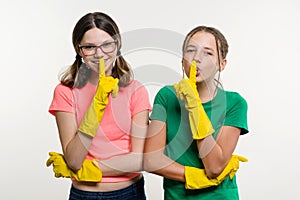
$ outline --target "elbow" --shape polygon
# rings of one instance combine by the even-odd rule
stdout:
[[[76,172],[81,169],[82,165],[75,163],[73,164],[72,162],[70,165],[69,163],[69,167],[72,171]]]
[[[147,172],[149,172],[149,159],[148,161],[147,156],[144,156],[143,160],[142,164],[143,162],[143,170]]]
[[[147,172],[151,172],[152,171],[151,168],[151,159],[149,158],[150,157],[145,155],[143,159],[143,170]]]
[[[64,153],[64,158],[68,168],[69,168],[74,172],[76,172],[81,169],[84,161],[86,157],[86,154],[82,154],[78,152],[74,152],[74,150],[70,149],[69,151],[68,147]]]
[[[135,171],[142,171],[143,169],[143,155],[139,155],[141,156],[137,156],[136,159],[137,162],[136,167],[137,167]]]
[[[143,170],[147,172],[154,172],[158,170],[158,166],[157,166],[159,162],[160,161],[156,159],[151,157],[152,156],[147,155],[149,156],[145,155],[143,159]]]
[[[121,170],[121,171],[126,172],[139,172],[143,171],[143,154],[141,153],[132,153],[130,157],[125,161],[129,163],[129,169],[127,166],[126,168]]]
[[[217,178],[221,173],[223,169],[224,168],[217,166],[213,166],[215,167],[210,167],[206,169],[205,170],[207,176],[212,179],[215,178]]]
[[[83,162],[81,162],[75,159],[66,159],[67,166],[73,171],[76,172],[81,169],[82,165]]]

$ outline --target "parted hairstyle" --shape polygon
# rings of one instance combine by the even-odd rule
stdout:
[[[215,38],[216,45],[218,54],[217,55],[219,67],[220,68],[221,63],[221,59],[225,59],[227,55],[229,46],[227,41],[224,35],[217,29],[212,27],[206,26],[197,26],[188,33],[185,38],[182,48],[182,52],[184,52],[186,47],[192,36],[199,32],[204,32],[212,34]],[[217,83],[217,85],[222,85],[220,82],[220,72],[217,80],[216,78],[215,80]]]
[[[93,13],[89,13],[80,18],[76,24],[73,31],[72,38],[72,42],[76,53],[76,57],[74,63],[61,75],[60,80],[62,84],[71,88],[80,88],[84,86],[88,80],[91,74],[91,70],[83,63],[80,54],[80,50],[79,45],[85,33],[89,30],[95,27],[104,31],[108,33],[113,39],[117,41],[117,56],[116,60],[113,64],[112,77],[119,79],[119,86],[123,87],[127,86],[130,82],[133,76],[132,71],[129,65],[126,61],[122,56],[120,51],[122,44],[120,33],[118,27],[112,18],[105,14],[101,12],[95,12]]]

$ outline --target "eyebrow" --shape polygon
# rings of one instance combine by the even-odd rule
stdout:
[[[195,47],[196,49],[196,45],[187,45],[186,48],[189,47]]]
[[[114,42],[116,40],[107,39],[109,40],[106,40],[102,43],[98,45],[94,44],[96,43],[88,42],[83,42],[84,45],[97,46],[108,43]]]
[[[186,48],[191,47],[192,47],[196,48],[200,46],[197,45],[190,44],[186,46]],[[209,50],[214,52],[214,49],[210,47],[205,47],[207,46],[203,47],[200,48],[202,48],[206,50]]]
[[[209,47],[204,47],[204,49],[209,50],[214,52],[214,49]]]

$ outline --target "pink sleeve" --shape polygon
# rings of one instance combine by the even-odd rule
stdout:
[[[61,111],[74,113],[75,112],[73,100],[72,89],[68,87],[61,84],[60,84],[58,85],[57,85],[54,91],[54,95],[48,111],[53,115],[55,115],[55,111]]]
[[[148,92],[146,88],[140,83],[136,81],[136,83],[134,87],[134,91],[131,97],[130,109],[131,109],[132,116],[142,111],[148,110],[151,111],[152,109],[150,104]]]

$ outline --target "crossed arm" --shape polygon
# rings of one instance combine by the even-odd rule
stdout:
[[[166,143],[166,123],[156,120],[152,120],[150,126],[149,124],[148,132],[145,144],[144,157],[144,169],[152,173],[163,176],[170,179],[176,180],[181,182],[185,182],[184,166],[174,161],[169,158],[164,154],[164,150]],[[227,126],[223,126],[216,140],[211,136],[205,138],[197,141],[198,148],[200,152],[199,153],[201,156],[201,151],[203,151],[205,155],[202,159],[205,169],[206,175],[210,178],[214,178],[218,176],[223,170],[229,161],[232,154],[236,146],[240,133],[240,129],[238,128]],[[214,140],[213,147],[209,146],[209,153],[207,150],[208,146],[206,145],[211,144],[210,141]]]
[[[115,176],[128,173],[129,172],[134,172],[141,171],[142,169],[144,142],[147,131],[148,123],[148,119],[149,111],[145,110],[134,115],[132,120],[131,137],[131,151],[130,153],[112,157],[112,158],[105,160],[100,160],[98,164],[104,176],[106,175]],[[71,113],[63,112],[55,112],[56,120],[59,132],[60,139],[65,160],[67,164],[72,170],[76,171],[80,169],[85,158],[91,145],[92,137],[77,131],[78,127],[77,126],[75,114]]]

